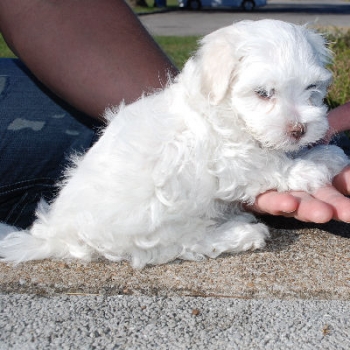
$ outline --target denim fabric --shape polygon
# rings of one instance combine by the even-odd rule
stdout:
[[[343,132],[338,134],[331,140],[330,144],[333,144],[338,146],[342,148],[346,155],[350,157],[350,141],[349,136],[345,133]]]
[[[65,168],[69,162],[69,155],[73,153],[81,153],[90,148],[95,138],[97,127],[90,118],[70,107],[51,93],[31,75],[27,68],[17,59],[0,59],[0,221],[23,228],[28,227],[33,222],[38,201],[43,198],[49,201],[55,196],[56,184],[60,179]]]

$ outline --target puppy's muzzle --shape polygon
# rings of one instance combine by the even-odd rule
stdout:
[[[287,134],[292,138],[298,141],[300,139],[305,135],[306,131],[306,125],[302,123],[296,122],[298,123],[288,125],[287,130]]]

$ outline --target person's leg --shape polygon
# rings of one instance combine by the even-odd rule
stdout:
[[[57,183],[60,179],[64,169],[69,163],[69,156],[73,153],[81,153],[90,147],[96,136],[96,127],[87,116],[71,108],[47,90],[36,80],[19,60],[13,59],[0,59],[0,222],[24,228],[29,226],[33,222],[38,201],[42,198],[48,200],[52,199],[55,193]]]

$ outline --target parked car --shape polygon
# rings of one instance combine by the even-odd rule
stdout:
[[[212,7],[216,8],[225,7],[227,8],[232,7],[242,8],[246,11],[251,11],[255,8],[264,6],[267,4],[267,0],[178,0],[179,6],[181,8],[185,8],[193,10],[198,10],[204,7]]]

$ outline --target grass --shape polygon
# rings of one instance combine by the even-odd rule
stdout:
[[[5,42],[0,32],[0,58],[11,57],[15,57],[15,56],[12,52],[8,47]]]
[[[333,108],[350,100],[350,29],[346,32],[340,31],[331,31],[327,36],[327,38],[330,43],[330,48],[334,53],[334,63],[330,68],[334,75],[334,81],[331,87],[326,101],[329,106]],[[195,51],[199,37],[193,36],[184,37],[168,36],[158,36],[154,38],[173,61],[178,68],[181,68],[190,55]],[[6,45],[0,33],[0,57],[15,57],[15,56]]]
[[[333,73],[333,83],[331,87],[327,98],[327,102],[330,107],[333,108],[350,100],[350,29],[346,32],[336,32],[328,35],[328,40],[330,43],[330,48],[334,54],[334,62],[330,68]]]
[[[171,59],[178,68],[182,68],[187,59],[193,54],[197,47],[197,43],[200,37],[196,36],[179,37],[175,36],[156,36],[155,39],[157,42],[163,49]]]

